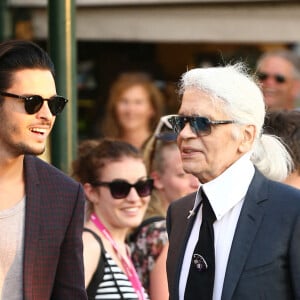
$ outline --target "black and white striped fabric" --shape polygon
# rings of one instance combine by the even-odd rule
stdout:
[[[95,299],[109,300],[111,299],[134,300],[138,300],[138,297],[128,278],[115,262],[113,260],[107,252],[105,254],[106,260],[105,264],[103,280],[100,282],[96,292]],[[148,295],[146,295],[146,299],[149,299]]]

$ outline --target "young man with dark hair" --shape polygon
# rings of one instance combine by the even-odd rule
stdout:
[[[82,252],[82,233],[84,209],[84,199],[82,187],[59,170],[36,157],[44,152],[47,138],[53,126],[57,114],[61,112],[67,102],[65,98],[57,95],[54,78],[54,66],[46,52],[32,42],[14,40],[0,44],[0,189],[1,193],[0,214],[0,299],[24,299],[28,300],[39,299],[87,299],[84,284],[84,278]]]

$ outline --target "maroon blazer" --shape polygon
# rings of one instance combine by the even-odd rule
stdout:
[[[26,155],[24,161],[25,175],[26,202],[23,270],[23,280],[24,300],[40,300],[53,299],[57,300],[62,299],[66,300],[87,299],[84,282],[82,232],[84,215],[84,194],[81,185],[70,178],[56,168],[33,156]]]

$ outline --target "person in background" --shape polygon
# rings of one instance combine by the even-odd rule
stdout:
[[[83,234],[84,252],[85,282],[89,299],[136,299],[141,300],[148,299],[148,295],[144,291],[130,257],[129,248],[125,242],[126,236],[131,228],[138,226],[141,222],[149,202],[153,184],[152,179],[148,178],[145,165],[141,154],[135,147],[125,142],[107,139],[97,141],[91,140],[84,140],[79,146],[78,157],[73,163],[73,176],[83,184],[87,200],[85,229]]]
[[[37,45],[29,41],[11,40],[0,44],[0,163],[0,189],[1,193],[0,210],[0,299],[24,299],[28,300],[41,299],[87,299],[84,283],[83,258],[82,251],[82,233],[84,214],[84,194],[81,185],[76,182],[59,170],[40,159],[36,157],[44,152],[47,138],[54,124],[56,117],[64,108],[68,100],[57,94],[54,77],[54,65],[47,53]]]
[[[285,109],[290,110],[296,108],[296,101],[299,96],[300,90],[300,56],[289,50],[278,50],[264,53],[257,61],[257,76],[261,86],[265,101],[268,110],[280,110]]]
[[[294,166],[291,174],[285,179],[285,183],[300,189],[300,111],[292,110],[287,111],[274,111],[270,112],[266,115],[264,127],[264,132],[269,134],[273,134],[280,137],[286,146],[293,160]]]
[[[183,168],[179,150],[176,142],[177,138],[177,134],[173,130],[171,125],[168,120],[168,119],[174,115],[168,115],[161,117],[159,124],[157,126],[152,138],[145,145],[143,153],[148,172],[154,181],[154,188],[149,206],[146,213],[145,218],[154,214],[151,211],[152,207],[156,207],[161,206],[160,210],[165,218],[167,209],[171,202],[197,190],[199,186],[199,180],[194,175],[186,173]]]
[[[152,139],[149,140],[145,146],[144,155],[150,177],[154,179],[154,187],[149,205],[142,223],[134,232],[131,236],[131,245],[133,261],[144,286],[148,291],[151,300],[167,300],[169,295],[168,291],[166,273],[166,259],[168,248],[168,240],[165,219],[168,206],[171,202],[197,190],[199,186],[199,181],[195,176],[186,173],[183,169],[179,150],[175,140],[177,136],[170,128],[171,125],[166,121],[169,116],[163,116],[160,120]]]
[[[292,166],[292,159],[283,144],[274,136],[263,134],[263,127],[265,116],[265,108],[264,99],[260,89],[248,72],[243,62],[222,67],[196,68],[190,70],[182,75],[179,85],[179,89],[182,99],[178,115],[168,119],[178,136],[177,141],[185,171],[195,175],[201,183],[198,192],[171,203],[167,213],[167,225],[169,241],[169,248],[167,260],[167,271],[170,300],[184,300],[205,299],[209,300],[258,299],[270,299],[283,300],[300,298],[299,280],[300,276],[300,191],[280,182],[288,176]]]
[[[106,137],[116,138],[127,142],[133,145],[139,149],[141,149],[146,140],[150,137],[162,114],[164,107],[164,100],[162,94],[146,73],[122,73],[117,80],[113,84],[111,88],[106,111],[106,117],[103,124],[102,134]]]

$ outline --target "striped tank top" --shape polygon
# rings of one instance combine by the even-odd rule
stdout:
[[[101,255],[96,271],[91,280],[87,289],[89,300],[99,299],[104,300],[138,300],[138,297],[130,281],[127,276],[106,251],[99,236],[94,232],[89,229],[85,228],[84,231],[90,232],[96,239],[99,243],[101,248]],[[148,300],[149,300],[149,296],[147,294],[144,289],[145,297]]]
[[[138,300],[138,297],[127,276],[113,260],[107,252],[105,252],[106,261],[105,263],[103,280],[99,284],[96,293],[95,299],[103,299],[107,300],[111,299]],[[146,299],[150,299],[147,296]]]

